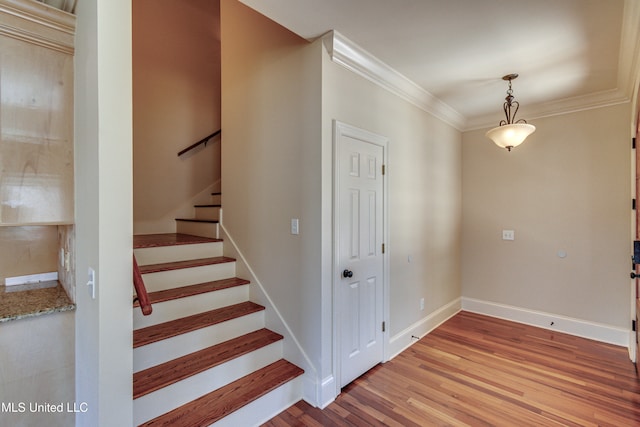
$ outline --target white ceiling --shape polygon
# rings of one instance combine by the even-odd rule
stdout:
[[[312,40],[331,30],[335,30],[420,86],[463,116],[462,130],[494,125],[503,118],[502,107],[507,85],[501,78],[504,74],[517,73],[521,76],[513,82],[514,96],[523,104],[517,117],[526,119],[628,101],[639,72],[640,0],[322,0],[240,0],[246,4],[306,39]]]

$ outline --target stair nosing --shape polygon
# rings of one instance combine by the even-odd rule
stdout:
[[[141,424],[139,427],[186,425],[210,425],[254,401],[303,374],[304,370],[283,359],[281,359],[269,365],[198,398],[160,416]],[[198,413],[197,408],[209,408],[206,414]],[[219,404],[226,399],[232,403]],[[250,390],[252,395],[245,397],[244,395]],[[191,416],[189,420],[183,419],[187,416]],[[267,386],[263,383],[267,380]],[[210,409],[216,408],[215,412]]]
[[[202,258],[197,259],[153,264],[144,265],[139,267],[141,274],[157,273],[157,272],[177,270],[189,268],[228,263],[237,261],[235,258],[221,256],[216,257]]]
[[[266,328],[263,328],[249,333],[163,363],[135,373],[133,377],[133,396],[134,400],[190,377],[196,375],[257,350],[283,340],[283,336]]]
[[[194,205],[195,208],[213,208],[222,207],[222,205],[220,204],[202,204],[200,205]]]
[[[159,291],[149,292],[148,297],[151,304],[156,304],[202,294],[250,284],[250,281],[236,277],[230,278],[206,282],[163,290]],[[139,307],[139,301],[136,300],[133,305],[135,307]]]
[[[133,347],[137,348],[194,331],[265,310],[265,307],[249,301],[240,303],[177,319],[142,328],[133,331]]]
[[[133,236],[133,249],[143,249],[161,247],[179,246],[184,245],[201,244],[222,242],[222,239],[213,238],[191,235],[184,233],[154,233],[156,234],[136,235]],[[169,240],[162,242],[141,243],[140,241],[143,236],[170,236],[174,237],[174,240]],[[182,236],[182,240],[178,239]]]
[[[219,220],[202,219],[194,218],[175,218],[175,221],[193,222],[206,223],[215,223],[215,224],[219,223]]]

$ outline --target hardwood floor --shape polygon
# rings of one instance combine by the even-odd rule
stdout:
[[[334,402],[322,411],[301,401],[265,424],[266,427],[293,426],[475,426],[640,426],[640,380],[634,364],[629,361],[627,349],[542,329],[466,312],[461,312],[391,361],[376,367],[347,386]]]

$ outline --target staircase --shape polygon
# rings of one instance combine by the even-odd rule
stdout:
[[[265,328],[264,307],[249,301],[249,281],[236,277],[236,259],[223,256],[223,243],[219,236],[220,193],[214,193],[212,204],[195,206],[195,218],[177,220],[177,233],[134,236],[134,250],[153,308],[152,315],[144,316],[134,303],[134,373],[133,377],[134,425],[147,426],[246,426],[257,425],[299,400],[301,369],[283,359],[283,336]]]

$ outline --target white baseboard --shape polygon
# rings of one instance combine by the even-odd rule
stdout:
[[[462,297],[462,310],[490,316],[551,330],[629,348],[629,330],[609,325],[592,322],[560,315],[527,309],[486,301]]]
[[[258,303],[267,307],[265,315],[266,328],[270,328],[284,336],[283,351],[283,357],[306,371],[299,380],[302,395],[300,397],[314,406],[319,406],[316,377],[317,373],[315,367],[294,334],[268,293],[234,240],[226,228],[223,221],[223,210],[220,209],[220,220],[221,236],[225,242],[224,250],[225,254],[236,258],[237,269],[246,272],[247,277],[243,277],[252,283],[254,294],[258,294]]]
[[[461,299],[459,298],[443,306],[394,336],[390,339],[387,354],[390,356],[385,360],[390,360],[405,350],[418,340],[412,337],[422,338],[461,310]]]
[[[336,395],[336,383],[335,378],[332,374],[322,380],[319,391],[320,395],[317,400],[319,403],[318,408],[323,409],[333,402],[337,396]]]
[[[5,278],[5,286],[10,286],[30,284],[43,282],[56,281],[58,280],[58,272],[49,272],[43,273]]]

